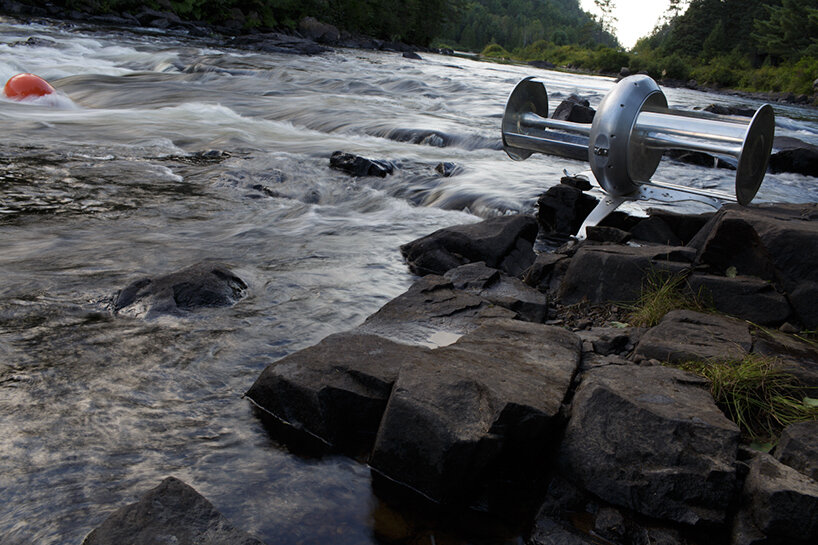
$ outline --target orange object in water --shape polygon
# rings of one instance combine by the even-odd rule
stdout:
[[[27,73],[22,73],[14,76],[9,79],[5,85],[3,90],[5,95],[9,98],[20,100],[31,97],[38,97],[53,93],[55,90],[49,83],[42,78],[33,74]]]

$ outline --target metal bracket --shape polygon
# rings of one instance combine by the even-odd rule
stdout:
[[[700,189],[694,189],[667,183],[652,181],[646,184],[640,184],[635,192],[625,196],[613,196],[606,194],[584,221],[575,237],[579,240],[584,240],[587,236],[587,227],[595,226],[623,203],[627,201],[645,201],[650,200],[669,203],[693,201],[702,203],[717,209],[721,207],[724,201],[736,201],[735,197],[728,194],[716,191]],[[583,172],[574,176],[584,176]]]

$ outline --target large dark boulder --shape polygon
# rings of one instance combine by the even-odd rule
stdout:
[[[687,283],[691,292],[702,300],[712,304],[720,312],[761,325],[779,326],[790,317],[792,310],[786,297],[777,291],[771,283],[755,277],[744,276],[728,277],[696,273],[688,276]]]
[[[661,217],[655,216],[650,216],[636,224],[630,231],[632,238],[639,241],[671,246],[683,246],[684,242],[675,234],[671,228]]]
[[[743,207],[736,205],[725,205],[689,244],[699,249],[699,262],[722,274],[732,266],[739,275],[748,275],[774,281],[779,289],[787,293],[791,304],[805,328],[809,329],[818,326],[818,305],[812,304],[818,296],[818,218],[818,204],[814,203],[798,204],[774,204]]]
[[[668,313],[659,324],[643,334],[635,349],[634,360],[644,360],[655,359],[661,362],[680,363],[713,359],[741,359],[751,351],[752,340],[747,323],[733,318],[687,310],[676,310]]]
[[[548,61],[540,60],[535,60],[527,62],[527,64],[536,68],[550,70],[556,68],[555,64]]]
[[[265,545],[261,541],[231,525],[229,521],[215,509],[210,502],[185,483],[173,477],[168,477],[157,487],[149,491],[137,502],[119,509],[112,514],[85,538],[82,545],[155,545],[162,544],[187,545]]]
[[[592,123],[595,115],[595,110],[589,106],[589,101],[572,94],[565,100],[560,103],[553,112],[552,117],[554,119],[587,124]]]
[[[385,412],[370,462],[374,470],[435,500],[446,503],[469,503],[486,491],[514,486],[525,489],[544,471],[548,453],[557,447],[560,434],[560,410],[579,362],[581,344],[576,336],[564,329],[513,320],[492,322],[450,345],[436,350],[422,363],[402,367]]]
[[[570,305],[585,300],[592,304],[615,302],[633,302],[640,297],[645,279],[649,276],[665,273],[674,275],[686,273],[691,267],[686,249],[682,248],[659,246],[633,247],[629,246],[607,245],[602,246],[586,245],[577,250],[571,260],[557,293],[557,298],[560,303]]]
[[[438,230],[431,234],[401,246],[401,253],[406,259],[412,272],[419,275],[434,274],[443,274],[448,270],[464,264],[482,261],[489,267],[499,269],[512,276],[521,275],[535,260],[533,245],[538,233],[537,221],[531,216],[523,214],[491,218],[478,223],[455,226]]]
[[[704,111],[719,115],[731,116],[754,117],[756,110],[752,108],[745,108],[737,106],[718,104],[710,104],[701,109]]]
[[[801,174],[814,177],[818,177],[818,150],[814,147],[809,147],[805,148],[789,149],[776,152],[770,155],[769,165],[770,171],[774,173],[783,172],[789,172]]]
[[[818,483],[792,468],[763,453],[759,453],[751,460],[749,472],[745,480],[742,496],[743,507],[736,521],[732,540],[735,545],[743,545],[753,543],[763,543],[795,545],[806,545],[818,542]]]
[[[329,48],[319,44],[312,40],[293,35],[274,32],[260,33],[239,35],[232,39],[231,44],[237,47],[272,53],[311,55],[317,55],[331,50]]]
[[[549,188],[538,200],[538,209],[537,218],[544,231],[548,233],[556,233],[564,235],[575,235],[585,219],[595,207],[598,201],[593,197],[567,183],[561,183]]]
[[[113,307],[114,313],[150,318],[163,314],[182,314],[202,308],[229,306],[246,296],[247,284],[223,264],[203,262],[170,274],[153,278],[147,277],[134,281],[119,292],[114,298]]]
[[[757,277],[770,281],[775,280],[775,266],[768,250],[751,223],[742,218],[721,216],[712,224],[712,228],[709,232],[701,247],[698,259],[700,263],[708,265],[713,271],[723,275],[731,268],[738,274]]]
[[[349,332],[329,336],[316,345],[294,353],[268,366],[245,395],[254,403],[297,430],[319,438],[336,449],[354,454],[370,450],[389,396],[400,369],[405,365],[418,365],[429,357],[430,349],[399,344],[378,336]]]
[[[705,380],[677,369],[660,366],[604,366],[586,371],[573,400],[572,412],[560,453],[560,464],[569,478],[603,500],[648,516],[689,525],[725,522],[726,512],[733,496],[736,479],[735,462],[740,434],[738,427],[724,416],[711,397]]]
[[[662,209],[649,209],[649,217],[661,219],[672,231],[674,235],[680,239],[684,245],[687,245],[701,230],[713,216],[714,212],[710,212],[699,214],[685,214],[677,213]]]
[[[818,420],[790,424],[783,430],[773,455],[781,462],[795,469],[818,483]]]

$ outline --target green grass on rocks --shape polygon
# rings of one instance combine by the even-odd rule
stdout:
[[[712,394],[717,404],[726,415],[738,425],[744,435],[754,440],[770,440],[776,438],[784,427],[793,423],[818,419],[818,403],[813,399],[804,397],[796,378],[782,369],[780,362],[773,358],[750,354],[741,359],[729,359],[714,361],[690,361],[679,366],[683,369],[710,380]]]

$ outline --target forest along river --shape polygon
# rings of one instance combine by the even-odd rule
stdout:
[[[499,126],[506,98],[518,80],[533,73],[546,78],[553,104],[575,91],[596,105],[614,82],[611,78],[571,75],[427,54],[418,62],[394,53],[341,50],[310,57],[256,53],[158,33],[135,34],[55,25],[23,25],[0,19],[0,81],[20,72],[35,72],[55,85],[61,95],[27,104],[0,100],[0,516],[1,544],[77,544],[114,509],[131,502],[171,474],[192,485],[238,526],[271,543],[383,543],[402,525],[428,543],[445,536],[453,543],[515,543],[521,540],[513,531],[471,536],[441,525],[404,518],[373,495],[367,466],[343,457],[303,458],[273,443],[242,396],[266,365],[327,335],[354,327],[414,281],[399,255],[399,245],[443,227],[510,212],[532,211],[538,195],[559,181],[562,170],[584,171],[584,163],[538,155],[524,162],[511,162],[500,148]],[[249,284],[249,297],[235,306],[151,320],[110,314],[111,297],[136,277],[174,272],[204,259],[224,261]],[[818,201],[816,179],[786,174],[767,176],[757,201]],[[329,168],[329,156],[336,149],[396,163],[396,173],[385,178],[354,178]],[[663,161],[656,178],[732,191],[734,173]],[[816,111],[776,105],[779,133],[818,143]],[[686,109],[738,100],[689,90],[664,89],[671,105]],[[443,160],[463,166],[460,174],[444,179],[433,170]]]

